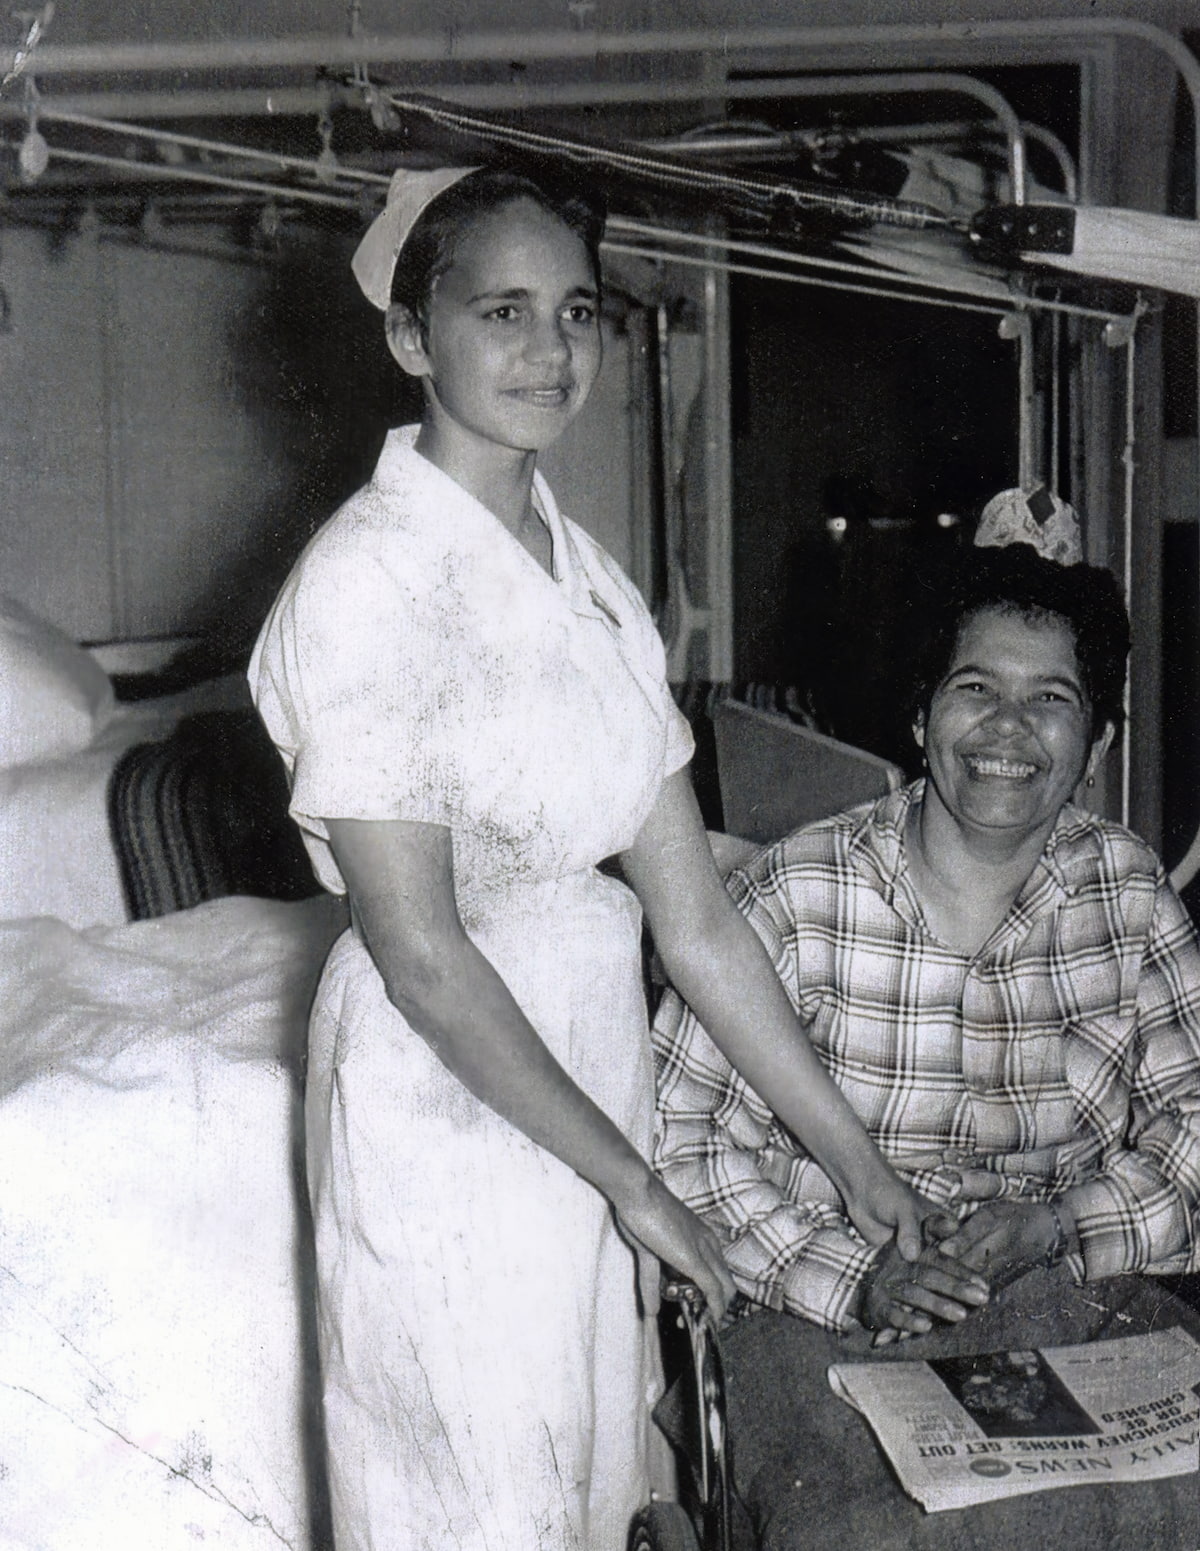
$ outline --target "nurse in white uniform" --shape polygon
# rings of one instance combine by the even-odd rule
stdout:
[[[600,364],[598,218],[592,209],[509,173],[447,169],[395,174],[386,208],[363,240],[353,266],[367,297],[384,311],[391,354],[425,389],[422,423],[389,434],[373,479],[313,538],[265,624],[250,669],[259,710],[290,772],[293,810],[323,885],[351,897],[354,926],[332,950],[312,1016],[306,1112],[309,1182],[316,1228],[324,1399],[337,1551],[623,1551],[630,1516],[649,1494],[650,1417],[656,1374],[653,1313],[660,1261],[697,1282],[718,1313],[733,1290],[717,1239],[649,1171],[654,1090],[639,955],[643,908],[667,971],[732,1059],[840,1181],[864,1234],[917,1251],[917,1203],[887,1168],[816,1061],[759,942],[729,900],[712,862],[686,770],[693,744],[665,682],[663,649],[639,595],[612,560],[558,509],[534,462],[582,407]],[[616,855],[630,887],[596,869]]]

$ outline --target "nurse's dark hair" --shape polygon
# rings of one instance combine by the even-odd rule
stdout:
[[[584,243],[598,292],[600,288],[599,246],[606,216],[602,205],[573,187],[569,188],[557,177],[481,167],[440,193],[423,211],[400,251],[392,278],[391,299],[424,323],[436,280],[452,265],[458,243],[477,220],[520,199],[529,200],[560,220]]]
[[[911,710],[927,717],[933,695],[947,674],[962,630],[971,618],[985,609],[1018,615],[1033,623],[1062,621],[1072,633],[1081,681],[1090,706],[1093,739],[1110,723],[1119,735],[1124,719],[1125,668],[1130,646],[1130,621],[1116,581],[1107,569],[1082,563],[1065,565],[1045,559],[1026,543],[967,549],[928,609],[912,675]]]

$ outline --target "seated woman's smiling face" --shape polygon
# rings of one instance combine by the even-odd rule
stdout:
[[[919,718],[914,732],[926,755],[929,778],[924,802],[938,804],[963,827],[1011,832],[1015,838],[1047,832],[1084,775],[1094,748],[1097,759],[1107,745],[1107,733],[1093,745],[1091,708],[1081,679],[1072,629],[1057,616],[1032,617],[1000,609],[984,609],[967,618],[961,629],[947,674],[933,695],[927,719]]]

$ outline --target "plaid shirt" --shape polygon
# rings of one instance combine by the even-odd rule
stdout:
[[[1064,1197],[1078,1224],[1082,1252],[1071,1259],[1077,1281],[1133,1271],[1184,1272],[1200,1265],[1200,943],[1156,856],[1129,831],[1068,805],[1062,810],[1044,853],[999,928],[974,956],[945,947],[928,929],[908,875],[903,838],[908,810],[923,790],[918,784],[796,832],[730,878],[730,892],[763,941],[815,1048],[886,1157],[925,1197],[967,1215],[974,1172],[1001,1176],[1003,1194],[1039,1200]],[[862,1279],[876,1256],[848,1223],[832,1182],[726,1061],[676,994],[667,992],[653,1028],[659,1103],[655,1163],[666,1182],[689,1205],[733,1234],[726,1254],[740,1289],[752,1300],[840,1330],[852,1320]]]

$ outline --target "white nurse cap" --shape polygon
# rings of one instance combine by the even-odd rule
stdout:
[[[368,228],[352,259],[352,270],[367,300],[378,309],[386,311],[390,304],[392,281],[399,253],[420,216],[438,195],[478,168],[472,167],[442,167],[430,170],[397,169],[390,181],[385,207]]]

